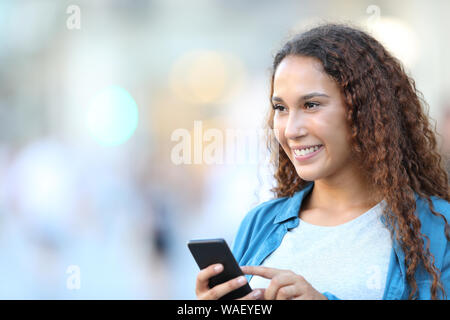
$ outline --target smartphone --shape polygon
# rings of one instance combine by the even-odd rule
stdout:
[[[205,239],[201,240],[190,240],[187,245],[200,269],[203,269],[213,264],[221,263],[224,267],[223,271],[217,275],[210,278],[209,283],[210,288],[242,275],[244,275],[240,267],[224,239]],[[218,300],[228,300],[240,298],[253,291],[247,282],[245,285],[227,294]]]

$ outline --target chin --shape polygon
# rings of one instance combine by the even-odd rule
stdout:
[[[300,176],[300,178],[304,181],[309,182],[317,180],[314,178],[307,178]]]
[[[318,179],[319,179],[319,175],[313,173],[309,173],[304,171],[296,170],[298,175],[302,180],[307,181],[314,181]]]

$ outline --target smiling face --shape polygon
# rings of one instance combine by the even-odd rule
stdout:
[[[323,179],[339,179],[345,177],[345,173],[353,170],[349,136],[350,131],[346,121],[346,110],[340,89],[336,82],[325,73],[321,64],[317,59],[311,57],[297,56],[290,55],[283,59],[277,68],[274,76],[272,102],[274,109],[273,125],[277,139],[295,167],[297,173],[303,180],[312,181]],[[309,147],[305,150],[299,151],[294,149]]]

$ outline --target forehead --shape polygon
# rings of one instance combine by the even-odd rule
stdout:
[[[314,91],[321,90],[331,92],[338,90],[337,85],[325,72],[321,63],[318,59],[312,57],[298,56],[290,55],[283,59],[276,69],[274,76],[274,81],[273,85],[274,89],[274,95],[281,96],[294,93],[302,94]]]

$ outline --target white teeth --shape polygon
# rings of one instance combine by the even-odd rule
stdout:
[[[294,154],[298,156],[303,156],[311,153],[316,151],[321,147],[319,146],[314,146],[316,147],[311,147],[307,149],[304,149],[300,150],[296,149],[294,150]]]

